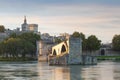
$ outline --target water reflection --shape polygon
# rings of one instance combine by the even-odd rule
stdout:
[[[108,62],[101,62],[97,64],[99,65],[95,65],[91,66],[89,65],[85,66],[75,65],[65,67],[61,66],[62,67],[54,66],[48,66],[46,69],[47,70],[46,73],[41,71],[41,70],[42,69],[42,70],[45,69],[44,64],[41,65],[43,66],[39,65],[40,66],[44,68],[40,68],[39,75],[43,74],[47,74],[46,75],[42,77],[40,75],[41,79],[42,80],[42,79],[51,80],[120,80],[120,63],[118,62],[110,62],[106,61]],[[44,77],[47,76],[47,78]]]
[[[118,62],[113,62],[108,61],[104,62],[99,62],[98,65],[89,66],[91,65],[83,66],[78,65],[66,66],[50,66],[46,63],[30,62],[0,62],[0,80],[120,80],[120,63]]]
[[[81,66],[75,65],[69,66],[70,68],[70,80],[81,80]]]
[[[53,66],[49,66],[45,63],[40,63],[38,64],[39,76],[40,80],[70,80],[70,76],[69,67],[65,67]]]

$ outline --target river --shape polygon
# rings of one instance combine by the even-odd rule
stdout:
[[[0,80],[120,80],[120,62],[104,61],[100,62],[99,61],[97,65],[94,65],[90,66],[92,65],[82,66],[78,65],[64,66],[50,66],[46,63],[34,61],[30,62],[0,62]]]

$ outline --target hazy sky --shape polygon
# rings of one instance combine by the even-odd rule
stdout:
[[[27,17],[27,22],[30,23],[37,23],[39,26],[39,31],[42,33],[50,33],[51,35],[55,35],[57,34],[66,32],[71,34],[72,33],[75,31],[83,32],[84,34],[88,36],[92,34],[96,35],[102,42],[111,42],[112,38],[115,34],[120,34],[120,0],[0,0],[0,24],[5,26],[7,28],[13,29],[17,27],[21,27],[21,25],[23,22],[24,15],[28,16]]]

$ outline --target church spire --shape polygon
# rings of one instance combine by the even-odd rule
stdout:
[[[24,23],[27,24],[26,16],[24,16]]]

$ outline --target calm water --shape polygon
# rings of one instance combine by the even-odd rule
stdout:
[[[48,66],[48,64],[47,63],[29,62],[0,62],[0,80],[120,80],[120,62],[113,62],[109,61],[105,61],[103,62],[99,62],[98,65],[90,66],[84,66],[76,65],[64,67],[62,65],[61,67],[57,66]]]

